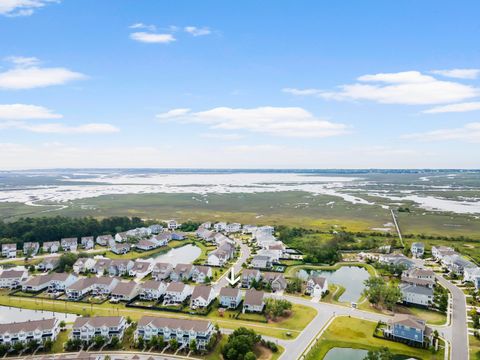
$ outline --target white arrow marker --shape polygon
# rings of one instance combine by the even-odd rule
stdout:
[[[228,282],[231,286],[236,285],[234,284],[240,280],[240,276],[236,278],[235,277],[234,269],[232,266],[230,269],[230,276],[227,276],[226,278]]]

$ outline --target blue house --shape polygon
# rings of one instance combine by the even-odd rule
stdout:
[[[385,336],[393,340],[408,343],[414,345],[421,345],[421,346],[430,344],[432,333],[431,328],[427,327],[425,321],[421,319],[405,314],[397,314],[387,323],[387,327],[384,331]]]

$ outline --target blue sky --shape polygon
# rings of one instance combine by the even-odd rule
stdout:
[[[0,168],[101,167],[171,167],[366,168],[371,167],[394,168],[478,168],[480,133],[480,34],[478,1],[406,1],[398,2],[374,1],[249,1],[227,2],[223,1],[93,0],[0,0]]]

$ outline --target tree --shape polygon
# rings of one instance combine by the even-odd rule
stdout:
[[[106,342],[106,340],[104,336],[98,335],[93,338],[94,347],[95,346],[97,348],[101,348]]]
[[[24,351],[24,344],[21,342],[17,342],[13,345],[13,349],[16,353],[20,353],[23,349]]]
[[[286,311],[291,310],[292,306],[292,303],[286,300],[280,299],[267,298],[265,302],[265,313],[271,318],[275,320],[277,317],[282,316],[284,315]]]
[[[394,358],[393,354],[390,351],[387,347],[382,347],[382,348],[374,350],[369,350],[364,360],[393,360]]]
[[[303,282],[300,278],[296,277],[288,281],[286,289],[287,294],[288,293],[298,293],[302,292],[302,288]]]
[[[59,324],[60,327],[62,331],[64,331],[66,326],[66,323],[63,319]]]
[[[173,338],[169,340],[169,344],[171,349],[174,351],[176,351],[177,350],[179,346],[178,342],[176,338]]]
[[[45,340],[43,344],[45,351],[49,352],[52,349],[53,345],[53,341],[50,339],[46,339],[48,340]]]
[[[59,260],[59,264],[57,270],[59,272],[66,272],[70,269],[71,270],[74,264],[78,258],[78,255],[68,252],[70,253],[65,253],[60,256]]]
[[[197,350],[197,343],[195,339],[193,339],[190,341],[189,348],[192,352],[196,352]]]
[[[223,356],[225,360],[245,360],[247,353],[253,352],[254,346],[261,341],[261,337],[255,333],[255,331],[241,327],[237,329],[230,335],[229,335],[227,343],[223,347],[221,351]]]
[[[119,347],[120,343],[120,341],[118,337],[117,336],[113,336],[110,341],[110,342],[109,346],[113,349],[117,349]]]
[[[256,356],[253,352],[249,352],[245,354],[244,360],[256,360],[257,357]]]
[[[378,306],[384,306],[389,309],[392,310],[396,303],[402,300],[402,295],[400,289],[396,286],[390,283],[388,285],[383,278],[379,277],[374,277],[372,276],[364,282],[365,284],[364,294],[370,302],[372,304]]]

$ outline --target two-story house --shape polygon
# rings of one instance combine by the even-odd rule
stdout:
[[[199,285],[194,287],[191,297],[190,302],[190,307],[193,309],[202,308],[206,308],[215,298],[215,293],[214,289],[210,286],[203,285]]]
[[[127,326],[127,322],[125,318],[121,316],[97,316],[95,317],[77,317],[73,325],[71,335],[71,339],[78,339],[87,343],[92,341],[97,335],[109,339],[116,337],[120,340],[123,338],[124,332]]]
[[[219,300],[220,306],[225,307],[231,309],[236,309],[240,304],[242,300],[242,295],[240,290],[241,289],[228,287],[224,287],[220,289]]]

